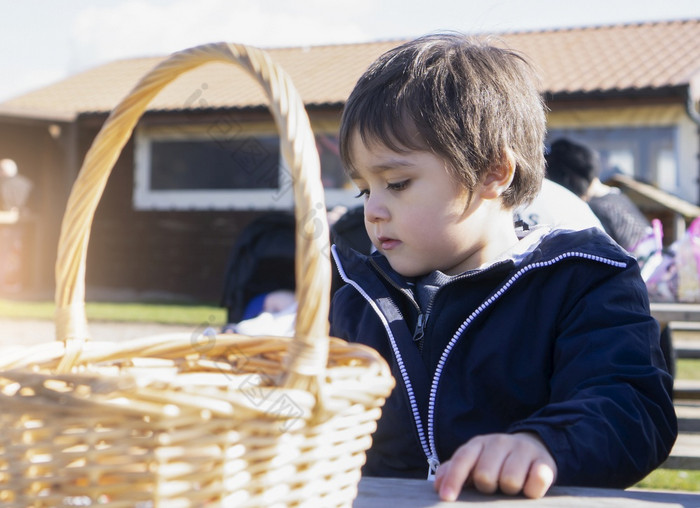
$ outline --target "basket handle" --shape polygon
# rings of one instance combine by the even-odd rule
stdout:
[[[66,342],[65,352],[57,368],[58,372],[68,372],[76,365],[88,334],[85,306],[85,273],[88,241],[95,211],[113,167],[139,119],[152,99],[168,84],[181,74],[208,62],[238,63],[261,85],[269,101],[269,107],[279,132],[281,152],[292,174],[295,201],[296,235],[295,265],[297,312],[295,337],[292,341],[288,357],[286,386],[303,388],[311,378],[319,379],[325,371],[328,355],[328,318],[330,294],[330,260],[324,249],[328,249],[328,227],[319,160],[314,137],[303,103],[286,72],[273,62],[267,53],[259,49],[239,44],[214,43],[200,46],[175,53],[151,70],[113,110],[90,147],[70,194],[62,224],[56,266],[55,320],[57,340]]]

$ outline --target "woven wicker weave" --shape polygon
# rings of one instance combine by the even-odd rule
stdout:
[[[328,337],[330,266],[327,256],[327,225],[324,210],[318,155],[306,112],[286,74],[261,50],[240,45],[211,44],[176,53],[149,72],[114,110],[91,146],[70,196],[63,223],[56,268],[57,340],[0,355],[0,505],[13,507],[86,506],[132,507],[137,506],[350,506],[355,496],[361,468],[383,403],[394,383],[386,364],[374,350]],[[249,72],[265,90],[280,134],[282,153],[293,175],[297,223],[297,297],[299,305],[294,339],[271,337],[169,335],[120,342],[90,341],[84,309],[86,251],[93,216],[114,163],[147,105],[160,90],[182,73],[210,61],[237,63]]]

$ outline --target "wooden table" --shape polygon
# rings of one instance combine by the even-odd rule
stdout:
[[[537,500],[527,499],[521,496],[485,495],[469,489],[464,490],[455,503],[441,502],[433,488],[433,483],[425,480],[414,480],[387,478],[363,478],[359,485],[359,493],[352,508],[467,508],[524,508],[536,506],[541,507],[588,507],[595,508],[604,507],[652,508],[671,507],[700,508],[700,494],[663,491],[599,489],[575,487],[552,487],[544,498]]]
[[[677,321],[700,322],[700,303],[681,303],[674,302],[670,303],[651,303],[651,315],[659,322],[662,327],[666,324],[672,321]]]

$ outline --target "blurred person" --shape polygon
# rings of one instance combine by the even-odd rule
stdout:
[[[26,177],[19,174],[17,165],[15,161],[11,159],[5,158],[0,161],[0,197],[3,210],[14,210],[18,211],[22,210],[25,206],[33,186],[30,180]]]
[[[552,142],[550,150],[545,154],[547,178],[565,187],[585,201],[601,222],[606,232],[621,246],[634,255],[639,243],[651,233],[651,223],[631,200],[618,189],[604,184],[600,179],[601,166],[597,152],[585,145],[576,143],[564,137]]]
[[[33,186],[29,179],[18,173],[18,167],[14,160],[7,158],[0,160],[0,207],[6,218],[0,226],[0,291],[7,293],[16,293],[22,289],[22,263],[24,246],[23,241],[24,233],[20,214],[26,212],[26,203]]]
[[[540,191],[532,202],[515,210],[514,217],[516,224],[520,223],[525,227],[531,228],[538,225],[547,225],[579,230],[595,227],[601,230],[605,231],[599,219],[586,202],[572,192],[557,183],[545,178]]]

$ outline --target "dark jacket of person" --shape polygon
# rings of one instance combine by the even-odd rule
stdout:
[[[589,198],[588,205],[599,219],[605,230],[615,241],[628,251],[632,251],[641,241],[651,233],[652,229],[649,221],[631,200],[631,199],[616,189],[605,195]]]
[[[532,232],[522,241],[531,244],[526,250],[478,270],[468,271],[439,290],[425,325],[422,349],[415,344],[419,311],[409,282],[391,269],[385,257],[374,252],[370,257],[333,248],[339,271],[347,284],[335,294],[331,311],[331,335],[375,347],[389,363],[398,384],[384,406],[363,475],[426,478],[429,461],[447,461],[457,448],[478,434],[528,431],[538,434],[550,451],[558,467],[557,484],[624,488],[643,478],[666,459],[677,436],[677,423],[671,396],[672,378],[663,368],[658,325],[650,315],[647,293],[636,262],[601,232],[591,229],[579,232],[566,231]]]

